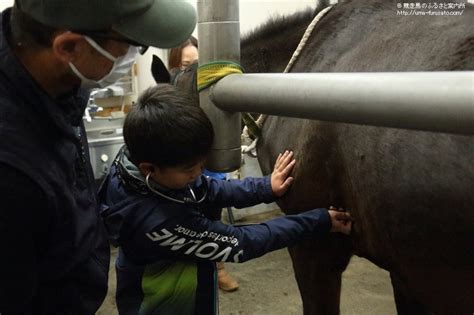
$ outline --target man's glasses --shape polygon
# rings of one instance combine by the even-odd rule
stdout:
[[[124,43],[137,47],[139,53],[142,55],[147,51],[149,47],[148,46],[144,46],[141,44],[132,40],[128,39],[124,37],[116,36],[112,34],[107,33],[93,32],[76,32],[79,34],[91,37],[93,39],[97,39],[110,40]]]

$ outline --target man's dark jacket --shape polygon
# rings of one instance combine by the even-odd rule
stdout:
[[[55,99],[51,98],[36,82],[13,54],[6,39],[9,33],[9,22],[10,10],[5,10],[0,20],[0,215],[0,314],[94,314],[104,299],[107,289],[107,280],[109,261],[109,249],[98,213],[98,205],[82,118],[87,99],[86,93],[80,91]]]

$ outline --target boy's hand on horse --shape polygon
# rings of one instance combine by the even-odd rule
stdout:
[[[275,164],[274,169],[271,175],[271,185],[273,193],[275,196],[279,197],[283,196],[291,185],[294,179],[293,177],[289,176],[296,162],[294,158],[293,152],[286,150],[284,153],[280,153],[277,158]]]

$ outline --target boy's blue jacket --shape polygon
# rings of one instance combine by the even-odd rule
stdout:
[[[112,167],[107,181],[101,191],[103,207],[102,215],[112,243],[120,248],[117,264],[117,305],[121,314],[217,314],[216,296],[215,261],[243,262],[271,251],[292,245],[303,238],[326,234],[330,229],[330,219],[326,209],[317,209],[300,214],[281,217],[259,224],[243,226],[230,226],[212,219],[221,208],[232,206],[240,208],[274,201],[269,177],[225,181],[201,176],[186,189],[172,191],[153,183],[153,189],[167,197],[150,192],[138,170],[127,158],[127,152],[124,147],[119,154]]]

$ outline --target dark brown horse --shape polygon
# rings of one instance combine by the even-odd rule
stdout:
[[[472,314],[474,308],[474,137],[464,136],[278,117],[269,117],[265,123],[258,146],[259,161],[265,174],[269,172],[278,152],[284,149],[293,149],[298,161],[294,172],[295,180],[290,192],[278,203],[287,214],[322,206],[335,205],[350,209],[356,220],[351,238],[333,234],[322,240],[311,240],[289,249],[303,302],[305,314],[339,314],[341,275],[353,254],[364,257],[390,272],[399,314]],[[397,3],[381,0],[352,0],[338,4],[321,20],[291,72],[419,71],[474,70],[474,8],[468,4],[461,15],[443,15],[407,16],[397,15]],[[257,33],[252,36],[252,41],[242,45],[242,63],[248,72],[261,71],[280,71],[284,68],[278,54],[262,54],[259,60],[249,60],[245,58],[280,49],[280,33],[271,34],[266,32],[264,49]],[[287,42],[292,37],[285,34]],[[302,37],[299,31],[294,37]]]

